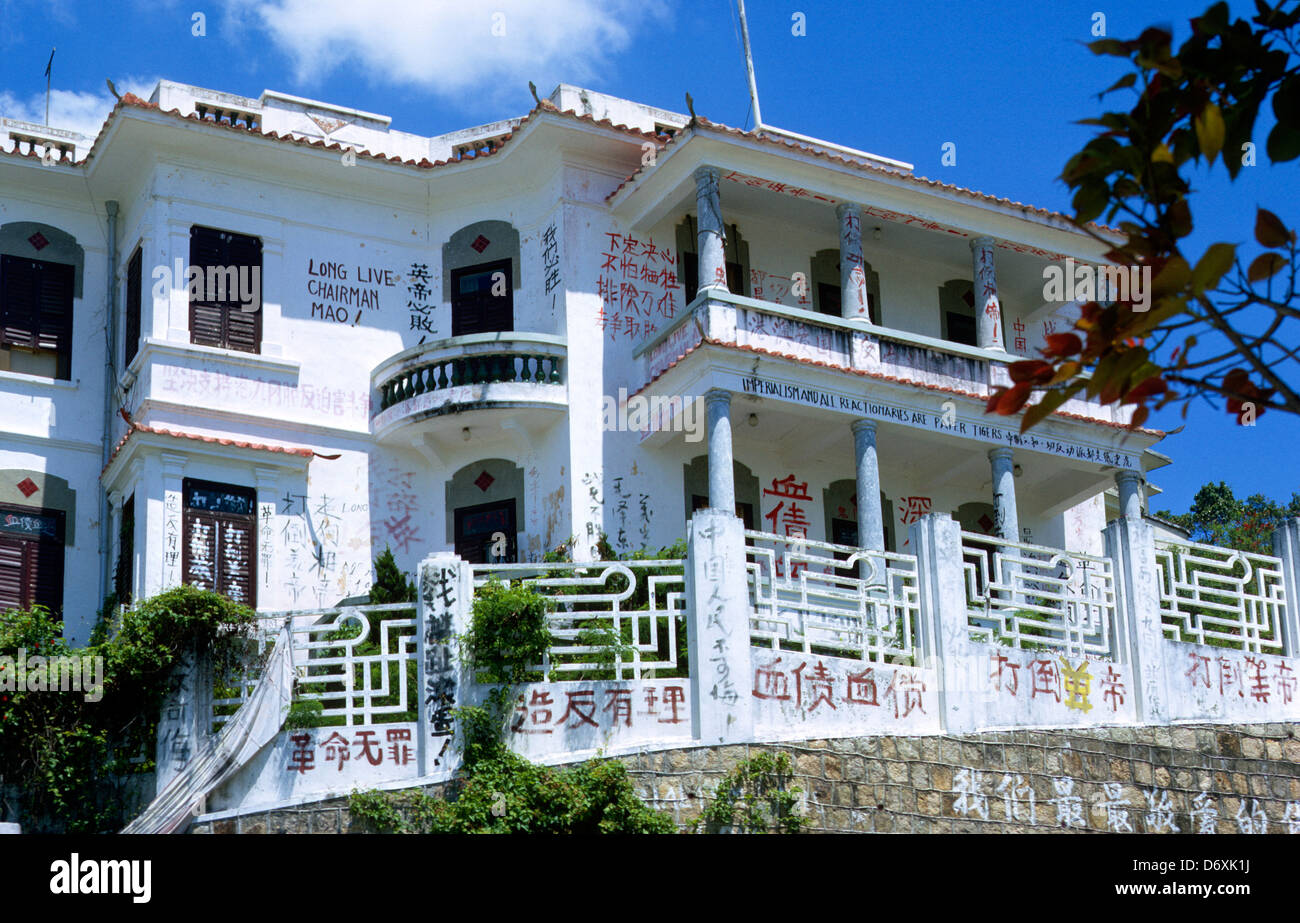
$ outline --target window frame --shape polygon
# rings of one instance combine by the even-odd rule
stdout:
[[[461,336],[481,333],[514,332],[513,260],[509,257],[501,259],[450,269],[452,336]],[[469,295],[459,292],[459,285],[464,276],[488,274],[498,271],[505,272],[506,294],[502,296],[484,295],[480,292]],[[495,299],[503,299],[504,305],[492,304]],[[468,317],[466,312],[475,312],[475,318]],[[494,326],[501,323],[504,317],[505,326]],[[470,323],[471,319],[477,319],[480,323]]]
[[[0,255],[0,348],[15,349],[36,355],[53,353],[55,360],[55,373],[52,380],[71,380],[73,318],[76,298],[76,269],[75,265],[6,253]],[[30,295],[36,302],[14,310],[9,303],[15,263],[39,266],[39,279],[31,283]],[[63,316],[55,323],[46,324],[44,316],[45,273],[53,271],[52,283],[66,289],[56,293],[63,297],[58,311]],[[53,339],[53,345],[42,345],[48,336]],[[15,335],[12,330],[21,330],[24,335]]]
[[[0,542],[17,543],[22,557],[20,567],[19,608],[28,609],[35,605],[44,606],[61,621],[62,616],[66,575],[65,557],[66,551],[66,511],[52,508],[26,506],[18,504],[0,504],[0,514],[34,515],[54,518],[56,535],[52,537],[41,536],[29,537],[17,532],[0,529]],[[38,598],[40,591],[41,566],[54,565],[57,600]],[[37,568],[35,580],[29,570],[33,563]]]
[[[207,273],[203,274],[203,297],[196,299],[190,294],[188,277],[181,283],[187,288],[190,344],[225,349],[252,354],[261,354],[263,337],[263,298],[262,273],[264,244],[260,237],[196,224],[190,227],[189,266],[205,270],[212,266],[257,267],[259,287],[257,311],[244,312],[239,301],[228,296],[225,300],[218,300],[206,289]],[[231,254],[239,243],[256,251],[256,263],[242,263]],[[200,252],[205,242],[211,250],[221,253],[218,259]],[[250,319],[238,324],[231,323],[235,317]],[[214,326],[218,328],[215,336],[210,333]],[[205,240],[206,235],[216,235]]]
[[[255,608],[258,583],[258,538],[256,489],[247,486],[208,481],[195,478],[184,478],[182,484],[182,531],[181,578],[184,585],[200,586],[192,580],[193,550],[192,529],[195,523],[208,523],[214,528],[211,548],[212,585],[198,588],[210,590],[242,604]],[[246,528],[249,538],[246,568],[248,591],[248,598],[237,599],[227,592],[231,575],[227,569],[228,560],[221,540],[223,535],[222,527],[237,526]],[[191,502],[194,490],[218,491],[240,496],[248,500],[250,512],[240,513],[192,507]]]

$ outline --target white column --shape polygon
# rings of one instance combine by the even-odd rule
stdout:
[[[1014,453],[1010,448],[998,447],[989,451],[988,455],[991,461],[993,480],[993,503],[995,510],[996,534],[1005,540],[1019,542],[1020,537],[1014,479]]]
[[[842,302],[842,318],[870,323],[861,234],[861,222],[860,207],[853,203],[842,203],[835,208],[839,226],[841,302]]]
[[[473,595],[471,566],[452,553],[440,553],[424,558],[419,567],[419,621],[417,629],[417,648],[419,679],[419,737],[417,756],[421,776],[453,771],[460,766],[463,743],[454,741],[454,709],[471,703],[467,697],[473,680],[460,653],[458,639],[468,631]]]
[[[1300,518],[1292,518],[1283,522],[1272,534],[1273,553],[1282,560],[1282,579],[1287,602],[1284,613],[1282,630],[1285,656],[1293,657],[1300,655]]]
[[[994,253],[995,245],[992,238],[980,237],[971,242],[974,272],[974,297],[976,316],[977,347],[986,349],[1005,350],[1002,332],[1002,321],[1001,308],[996,279]]]
[[[876,443],[876,422],[860,418],[851,424],[855,444],[858,540],[859,547],[884,552],[884,534],[883,513],[880,500],[880,482]]]
[[[183,533],[183,474],[186,463],[185,456],[162,452],[160,459],[161,463],[161,481],[163,489],[163,528],[162,571],[157,592],[183,584],[183,548],[186,538]]]
[[[725,231],[721,215],[719,186],[720,174],[715,168],[701,167],[694,172],[697,190],[698,231],[697,236],[698,271],[698,289],[702,292],[708,289],[727,291],[725,256]]]
[[[732,439],[730,412],[731,394],[725,390],[711,389],[705,395],[708,431],[708,453],[709,507],[731,515],[735,514],[735,496]]]
[[[1178,669],[1177,664],[1166,664],[1166,645],[1161,621],[1153,525],[1144,519],[1124,517],[1111,522],[1104,531],[1106,552],[1116,569],[1117,595],[1117,634],[1115,647],[1122,657],[1126,652],[1136,678],[1137,716],[1142,723],[1160,724],[1175,716],[1170,714],[1168,689],[1169,669]]]
[[[1143,504],[1142,487],[1142,476],[1139,472],[1123,470],[1116,473],[1115,478],[1117,484],[1119,499],[1120,515],[1125,518],[1140,519],[1142,515]]]
[[[688,648],[691,667],[691,704],[695,736],[707,745],[753,740],[752,669],[750,651],[750,611],[743,523],[731,510],[705,509],[696,512],[689,523],[686,574]]]
[[[259,467],[255,469],[257,510],[256,563],[257,584],[254,588],[255,608],[260,610],[288,608],[287,601],[283,599],[282,586],[274,544],[277,531],[277,514],[279,471],[273,468]]]
[[[168,219],[160,228],[160,233],[165,233],[166,237],[160,254],[169,272],[172,284],[166,300],[166,338],[170,341],[186,344],[190,342],[189,319],[188,275],[190,255],[190,224]],[[142,284],[154,284],[152,280],[146,281],[142,278]]]

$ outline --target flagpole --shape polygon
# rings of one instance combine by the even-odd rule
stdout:
[[[45,126],[49,127],[50,88],[51,84],[51,77],[52,61],[57,48],[52,48],[51,54],[47,66],[45,73],[47,80],[46,107],[45,112]]]
[[[761,116],[749,38],[744,4],[744,0],[738,0],[738,7],[748,81],[755,121],[755,131],[762,131],[764,127]]]

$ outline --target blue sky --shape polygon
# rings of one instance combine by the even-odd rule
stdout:
[[[544,96],[561,80],[682,112],[689,91],[699,113],[731,125],[752,124],[734,13],[729,0],[548,0],[367,3],[354,0],[276,0],[272,2],[136,2],[84,4],[54,0],[0,0],[0,114],[43,121],[45,63],[54,45],[52,123],[94,133],[110,102],[104,80],[144,95],[160,77],[255,97],[266,87],[389,115],[395,129],[429,135],[524,113],[530,106],[529,79]],[[1129,38],[1151,24],[1173,24],[1177,43],[1207,3],[1007,0],[1000,2],[883,3],[872,0],[749,0],[747,6],[764,122],[914,163],[919,174],[1050,208],[1069,210],[1068,190],[1057,178],[1065,161],[1089,139],[1091,129],[1072,122],[1103,111],[1096,94],[1124,72],[1122,63],[1087,51],[1096,12],[1104,13],[1107,36]],[[1182,431],[1157,446],[1176,461],[1152,477],[1165,492],[1151,506],[1183,511],[1202,482],[1224,480],[1240,495],[1261,492],[1283,500],[1300,488],[1300,420],[1280,413],[1264,413],[1255,427],[1239,428],[1225,412],[1194,401]],[[1271,167],[1263,156],[1233,184],[1216,175],[1202,176],[1193,205],[1197,225],[1187,251],[1197,255],[1213,241],[1250,241],[1256,204],[1270,207],[1292,228],[1300,223],[1300,165]],[[1153,417],[1152,424],[1169,429],[1184,423],[1177,408]],[[941,145],[957,144],[957,165],[941,166]],[[806,35],[793,35],[794,13],[804,14]],[[194,36],[194,11],[203,12],[205,36]],[[1250,15],[1254,4],[1232,3],[1233,15]],[[1114,109],[1126,102],[1117,94],[1106,101]]]

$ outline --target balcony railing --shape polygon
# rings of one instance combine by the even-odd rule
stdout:
[[[1006,365],[1022,358],[1015,354],[969,346],[911,332],[871,325],[730,293],[706,289],[670,325],[638,347],[635,353],[643,362],[642,382],[647,384],[703,342],[746,349],[892,381],[949,390],[985,399],[997,388],[1011,384]],[[1127,423],[1132,410],[1071,397],[1059,410],[1106,422]]]
[[[567,351],[564,338],[542,334],[508,332],[454,337],[413,347],[386,360],[372,372],[377,430],[397,420],[416,417],[448,405],[505,403],[516,404],[538,401],[548,404],[562,403]]]
[[[562,360],[560,356],[510,351],[462,358],[444,358],[433,360],[399,373],[380,385],[380,409],[385,410],[399,402],[417,395],[465,385],[510,382],[562,384]]]

